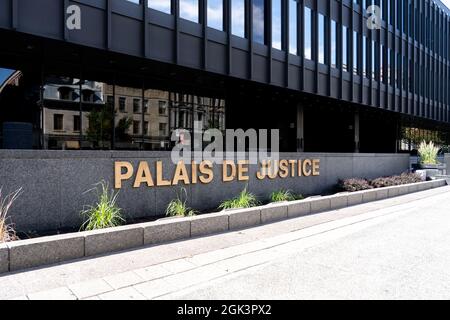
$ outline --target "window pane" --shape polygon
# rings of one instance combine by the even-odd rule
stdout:
[[[349,71],[348,66],[348,35],[349,29],[345,26],[343,26],[342,30],[342,67],[343,71],[347,72]]]
[[[305,6],[304,16],[305,14],[304,21],[304,57],[307,59],[312,60],[312,12],[310,8],[306,7]]]
[[[272,0],[272,47],[281,50],[282,48],[282,21],[281,16],[282,18],[281,0]]]
[[[337,25],[336,21],[332,20],[331,23],[331,66],[335,68],[337,67]]]
[[[198,0],[180,0],[180,17],[185,19],[188,20],[198,23],[199,19],[199,9]]]
[[[319,27],[318,34],[319,38],[318,49],[319,50],[318,55],[319,63],[324,64],[325,64],[325,46],[326,48],[325,41],[325,17],[321,14],[319,14],[319,20],[318,29]]]
[[[298,4],[297,0],[289,0],[289,52],[292,54],[296,55],[298,54],[297,47],[298,47],[297,42],[297,4]]]
[[[245,0],[232,0],[232,34],[237,35],[235,36],[245,37],[246,33],[245,32]]]
[[[253,40],[258,43],[265,44],[265,0],[253,0]]]
[[[171,0],[149,0],[148,6],[153,9],[170,14],[171,14]]]
[[[208,19],[208,26],[215,29],[222,30],[223,30],[223,0],[208,0],[208,13],[207,11]]]

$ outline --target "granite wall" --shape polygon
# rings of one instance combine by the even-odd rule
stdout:
[[[151,164],[159,160],[164,162],[164,174],[168,176],[173,174],[175,167],[170,158],[170,153],[164,152],[76,151],[22,151],[0,150],[0,187],[3,186],[3,192],[8,193],[22,186],[23,192],[10,211],[11,220],[19,231],[42,231],[66,228],[79,227],[81,223],[80,212],[84,205],[94,204],[95,196],[88,191],[96,183],[103,179],[114,185],[114,162],[119,161],[127,161],[133,163],[136,171],[139,161],[147,161]],[[197,210],[209,210],[217,207],[220,202],[236,195],[248,184],[248,189],[263,200],[268,198],[271,192],[278,189],[287,189],[306,195],[323,194],[331,191],[339,179],[354,177],[372,178],[406,172],[409,166],[409,155],[391,154],[354,154],[286,153],[280,155],[280,159],[320,159],[320,176],[301,177],[260,181],[254,178],[258,167],[250,166],[250,182],[222,182],[222,168],[218,165],[213,166],[215,179],[209,184],[184,185],[188,195],[188,205]],[[133,180],[125,181],[119,195],[119,204],[129,218],[136,218],[164,215],[167,204],[175,197],[181,187],[150,187],[132,188]]]

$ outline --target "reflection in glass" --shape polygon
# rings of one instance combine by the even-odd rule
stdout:
[[[272,0],[272,47],[281,50],[282,48],[282,13],[281,0]]]
[[[289,52],[292,54],[296,55],[298,54],[297,35],[297,7],[298,3],[297,0],[289,0]]]
[[[309,7],[305,7],[304,14],[304,57],[309,60],[312,60],[312,11]]]
[[[232,27],[231,25],[232,34],[244,38],[246,37],[245,26],[245,12],[246,14],[245,5],[245,0],[231,0],[232,20]]]
[[[169,14],[171,14],[171,0],[149,0],[148,3],[149,8],[150,8]]]
[[[265,0],[253,0],[253,41],[257,42],[258,43],[265,44]]]
[[[180,17],[184,19],[192,21],[198,23],[199,21],[199,5],[198,0],[180,0]]]
[[[325,34],[325,19],[324,15],[320,14],[319,13],[318,30],[318,34],[319,38],[318,49],[319,50],[318,55],[318,59],[319,63],[324,64],[325,64],[325,43],[326,39]]]
[[[223,0],[208,0],[208,9],[207,13],[208,19],[208,26],[215,29],[223,31]]]

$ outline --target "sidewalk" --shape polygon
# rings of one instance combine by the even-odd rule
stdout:
[[[12,274],[8,274],[0,277],[0,299],[143,299],[170,298],[171,294],[218,279],[236,274],[250,268],[256,268],[290,254],[294,250],[301,250],[332,237],[339,237],[348,232],[352,232],[352,226],[359,224],[376,224],[387,219],[391,219],[417,208],[421,202],[416,200],[434,198],[438,202],[448,198],[449,186],[357,206],[279,222],[250,229],[130,251]]]

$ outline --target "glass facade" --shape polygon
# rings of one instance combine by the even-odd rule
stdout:
[[[216,63],[214,72],[226,74],[239,70],[238,78],[255,79],[278,86],[284,86],[358,103],[376,105],[392,111],[445,122],[450,121],[450,40],[450,12],[435,1],[389,0],[368,1],[360,0],[327,2],[286,0],[209,0],[205,2],[197,0],[122,0],[129,2],[119,8],[123,17],[134,12],[130,26],[140,31],[137,6],[147,3],[153,14],[148,16],[149,24],[165,24],[167,35],[172,36],[172,20],[161,14],[178,15],[183,20],[178,29],[179,42],[164,43],[165,49],[143,48],[141,40],[134,48],[135,55],[157,55],[164,50],[180,50],[184,43],[197,44],[194,57],[190,56],[178,63],[197,68],[207,68]],[[110,148],[143,149],[161,148],[167,139],[154,139],[156,133],[169,132],[181,124],[189,129],[199,113],[193,111],[197,105],[208,105],[199,96],[186,97],[179,90],[154,88],[144,79],[120,81],[128,77],[115,74],[98,77],[94,74],[62,74],[47,69],[44,76],[36,74],[32,78],[23,70],[12,70],[0,69],[0,83],[8,82],[2,89],[3,99],[20,99],[13,103],[32,111],[23,122],[33,124],[31,130],[34,138],[41,129],[42,137],[33,141],[33,146],[41,145],[47,148]],[[374,3],[381,8],[381,30],[370,30],[366,24],[369,13],[365,10]],[[221,31],[231,29],[231,41],[219,32],[206,32],[209,39],[200,42],[203,33],[197,24],[206,22],[209,27]],[[292,56],[287,60],[293,67],[282,68],[284,56],[274,50],[268,59],[259,59],[269,55],[271,48],[288,51]],[[159,114],[153,117],[152,108],[163,109],[164,102],[167,106],[167,122]],[[2,121],[12,123],[20,114],[11,115],[3,109]],[[326,72],[331,73],[326,89],[320,87],[326,82],[320,80]],[[230,60],[221,65],[222,52]],[[266,61],[271,64],[271,69],[259,67]],[[186,57],[179,52],[173,55],[181,60]],[[249,44],[249,38],[260,45],[253,47]],[[63,145],[69,135],[74,142]],[[210,55],[214,49],[220,59]],[[17,88],[6,87],[18,82]],[[61,111],[55,104],[65,105]],[[170,57],[164,56],[165,61],[171,63]],[[124,88],[130,88],[128,93],[122,92]],[[234,67],[235,60],[242,65]],[[207,118],[209,112],[201,112]]]
[[[19,71],[0,69],[0,149],[100,150],[169,150],[177,142],[190,143],[185,137],[179,136],[177,141],[171,141],[172,134],[179,129],[187,130],[192,133],[194,121],[199,121],[204,129],[215,128],[225,131],[225,99],[217,97],[208,97],[157,88],[153,88],[149,80],[118,73],[107,74],[90,72],[89,81],[72,74],[58,74],[49,70],[42,79],[33,70]]]

